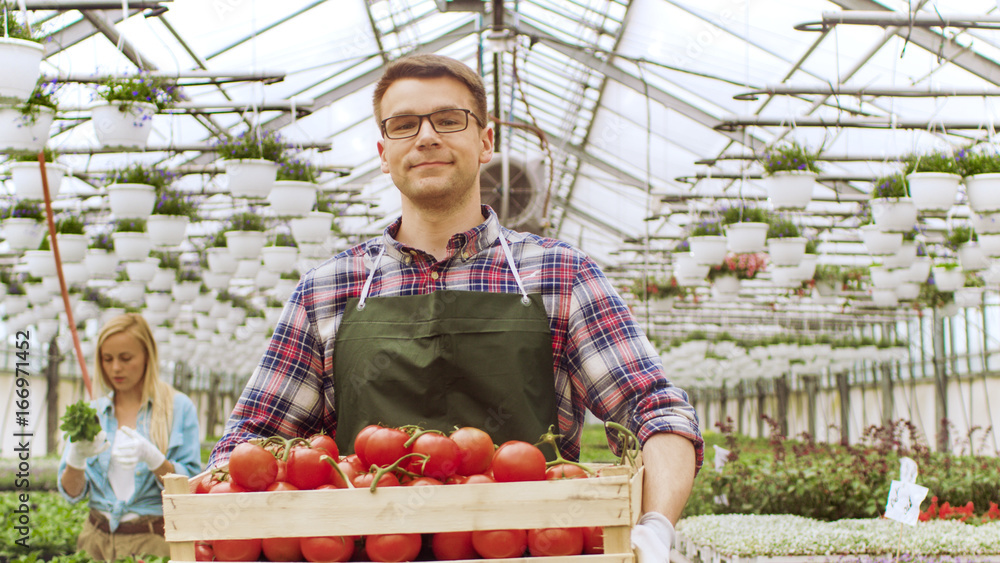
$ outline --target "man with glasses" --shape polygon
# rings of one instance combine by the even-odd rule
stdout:
[[[304,275],[286,306],[267,351],[240,398],[209,465],[222,464],[235,444],[258,435],[306,435],[323,430],[334,434],[342,452],[352,452],[354,435],[371,423],[395,426],[414,424],[446,431],[460,425],[485,429],[497,444],[513,439],[534,442],[554,424],[562,437],[559,447],[566,458],[578,459],[582,426],[587,409],[600,418],[624,424],[639,436],[646,468],[642,518],[633,533],[633,542],[646,561],[667,561],[674,529],[704,455],[697,417],[684,392],[666,380],[661,361],[625,305],[596,264],[583,253],[562,242],[502,228],[494,211],[480,202],[479,170],[493,157],[494,131],[488,124],[485,87],[479,76],[463,63],[433,54],[404,57],[390,64],[375,89],[373,107],[382,138],[377,145],[382,171],[390,175],[401,196],[402,214],[381,236],[345,251]]]

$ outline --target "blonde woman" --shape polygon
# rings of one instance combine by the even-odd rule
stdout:
[[[59,490],[69,502],[74,503],[89,495],[90,513],[76,545],[95,559],[113,561],[131,555],[170,556],[164,537],[161,494],[163,474],[174,473],[192,476],[200,471],[200,437],[197,413],[191,400],[160,379],[157,347],[147,322],[139,314],[124,314],[110,320],[99,332],[95,373],[106,394],[93,401],[103,430],[93,442],[67,443],[59,469]]]

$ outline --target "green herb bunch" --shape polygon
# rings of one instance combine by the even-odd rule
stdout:
[[[796,142],[776,147],[771,147],[766,150],[760,161],[767,175],[772,175],[776,172],[785,171],[806,171],[819,173],[820,169],[816,163],[818,156],[818,151],[811,151]]]
[[[767,238],[791,238],[801,236],[798,226],[790,219],[786,217],[776,216],[770,220],[767,234]]]
[[[248,132],[244,132],[234,137],[229,137],[218,142],[215,146],[220,157],[227,160],[252,159],[262,159],[277,162],[281,162],[288,147],[279,133],[272,131],[254,129]]]
[[[66,432],[66,436],[71,442],[78,443],[84,441],[93,441],[101,429],[96,410],[83,400],[81,400],[69,406],[64,414],[61,418],[62,423],[59,429]]]
[[[148,72],[140,71],[135,74],[122,77],[109,77],[98,88],[98,96],[109,102],[122,102],[122,112],[127,112],[130,105],[134,103],[149,103],[155,105],[158,111],[172,106],[179,98],[179,92],[174,85],[162,78],[151,76]]]
[[[105,179],[106,184],[141,184],[153,186],[159,193],[170,185],[176,178],[176,173],[170,172],[162,169],[154,165],[146,165],[137,163],[126,167],[113,170]]]
[[[115,232],[127,232],[146,233],[146,220],[144,219],[134,218],[136,219],[120,219],[115,222]]]
[[[45,214],[39,202],[32,200],[19,200],[12,206],[6,207],[0,210],[0,219],[10,219],[17,218],[32,219],[41,223],[45,218]]]
[[[958,162],[954,156],[941,152],[936,152],[927,154],[915,154],[907,155],[903,160],[905,174],[924,172],[932,172],[958,174],[959,172]]]
[[[872,184],[871,197],[880,199],[908,197],[909,194],[907,181],[903,175],[899,174],[878,178]]]
[[[56,231],[61,234],[72,234],[81,235],[85,234],[86,221],[80,215],[69,213],[61,216],[61,217],[55,221]]]
[[[303,160],[287,157],[282,157],[278,162],[279,166],[276,178],[279,181],[299,181],[313,183],[318,183],[320,173],[319,168],[307,160]]]
[[[267,227],[264,218],[260,215],[251,211],[236,213],[230,218],[226,228],[227,231],[265,231]]]
[[[188,217],[196,221],[198,217],[197,210],[197,206],[193,199],[188,195],[171,188],[162,188],[158,193],[153,210],[153,214],[161,215],[182,216]]]
[[[1000,173],[1000,152],[991,144],[985,144],[975,148],[963,148],[956,153],[956,160],[958,168],[958,173],[965,177],[981,174],[994,173]]]

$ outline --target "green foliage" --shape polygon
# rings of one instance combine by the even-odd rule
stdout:
[[[979,174],[994,173],[1000,173],[1000,153],[993,144],[985,143],[976,148],[960,149],[956,155],[956,159],[958,167],[958,173],[965,177]]]
[[[769,228],[767,234],[767,238],[789,238],[801,236],[798,226],[790,219],[786,217],[774,216],[769,223]]]
[[[10,153],[11,160],[18,162],[38,162],[38,151],[17,151]],[[56,159],[59,155],[55,150],[48,146],[44,146],[42,152],[44,155],[46,163],[54,163]]]
[[[193,269],[177,268],[175,275],[176,282],[202,282],[202,276],[199,270]]]
[[[908,185],[904,176],[900,174],[897,174],[876,179],[872,184],[871,198],[875,199],[898,198],[909,197]]]
[[[807,241],[805,249],[805,253],[814,255],[818,253],[816,241],[811,238],[810,237]]]
[[[230,218],[225,229],[227,231],[265,231],[267,227],[264,217],[251,211],[236,213]]]
[[[7,36],[14,39],[21,39],[40,43],[40,25],[36,24],[28,24],[21,21],[23,12],[19,9],[17,3],[13,1],[9,2],[4,1],[0,3],[0,9],[7,21],[0,24],[5,27],[0,28],[0,36],[2,36],[2,30],[5,28],[7,32]]]
[[[25,122],[30,125],[36,123],[38,118],[41,114],[42,108],[57,109],[56,93],[61,88],[62,84],[55,80],[39,80],[28,99],[19,105],[18,109],[24,118]]]
[[[154,165],[146,165],[137,163],[124,168],[116,169],[105,179],[107,184],[141,184],[153,186],[159,194],[176,179],[176,174],[162,169]]]
[[[284,155],[288,147],[279,133],[272,131],[254,129],[249,132],[244,132],[234,137],[230,137],[218,142],[215,146],[220,157],[227,160],[250,159],[261,159],[279,162],[284,159]]]
[[[61,418],[62,423],[59,428],[66,433],[66,437],[71,441],[75,442],[86,441],[92,441],[101,430],[101,427],[97,415],[96,410],[86,402],[81,400],[68,406],[66,411]]]
[[[282,232],[278,232],[274,237],[268,246],[274,246],[297,247],[297,243],[296,242],[291,234]]]
[[[172,106],[180,98],[176,87],[164,78],[151,76],[148,72],[139,71],[137,74],[120,77],[108,77],[98,88],[98,96],[108,102],[121,102],[123,113],[132,103],[149,103],[155,105],[158,111]]]
[[[705,219],[707,220],[702,220],[692,226],[688,236],[722,236],[724,235],[722,223],[716,219]]]
[[[301,280],[301,274],[296,270],[289,272],[283,272],[279,274],[280,279],[285,279],[297,281]]]
[[[979,275],[973,271],[965,272],[965,281],[963,287],[970,288],[985,287],[985,280]]]
[[[317,183],[320,175],[319,168],[307,160],[301,160],[285,156],[278,161],[279,166],[276,179],[280,181],[299,181],[313,183]]]
[[[86,223],[82,217],[76,214],[70,213],[66,213],[56,220],[55,225],[57,233],[64,234],[74,234],[81,235],[85,234],[85,227]]]
[[[177,190],[166,187],[160,190],[154,205],[153,214],[189,217],[192,220],[198,220],[197,206],[194,200],[188,195]]]
[[[115,232],[127,232],[146,233],[146,220],[144,219],[134,218],[136,219],[120,219],[115,222]]]
[[[332,213],[336,215],[338,211],[333,197],[322,191],[317,192],[317,200],[313,209],[314,211]]]
[[[811,151],[802,145],[792,141],[792,143],[776,147],[771,147],[766,150],[760,161],[767,175],[772,175],[776,172],[783,171],[809,171],[817,173],[821,171],[816,163],[818,156],[818,151]]]
[[[172,252],[166,251],[154,250],[150,252],[150,257],[155,258],[159,260],[159,267],[163,268],[180,269],[181,265],[180,256],[180,252]]]
[[[671,297],[677,297],[684,298],[688,292],[683,287],[678,284],[676,278],[672,276],[669,280],[665,281],[661,279],[639,277],[633,281],[631,288],[630,286],[631,293],[641,300],[654,299],[663,299]]]
[[[19,218],[32,219],[39,222],[45,220],[45,213],[40,202],[33,200],[18,200],[14,205],[0,209],[0,219]]]
[[[954,156],[950,154],[941,152],[935,152],[927,154],[915,154],[907,155],[903,160],[905,174],[909,174],[919,172],[933,172],[959,174],[958,164]]]
[[[971,242],[978,241],[978,236],[970,226],[964,225],[958,225],[953,228],[945,235],[944,246],[949,249],[955,251],[962,245]]]
[[[766,210],[762,208],[754,206],[750,206],[741,203],[735,206],[723,208],[720,213],[722,222],[725,225],[741,222],[748,222],[769,223],[770,213]]]
[[[105,232],[101,232],[93,235],[88,246],[91,249],[102,249],[110,252],[114,250],[113,241],[109,233]]]

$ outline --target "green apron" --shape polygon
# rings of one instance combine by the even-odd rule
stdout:
[[[549,321],[539,294],[526,294],[505,240],[501,237],[502,246],[521,294],[443,290],[421,295],[366,298],[384,249],[379,253],[359,298],[349,298],[335,340],[333,374],[338,425],[335,439],[342,452],[353,452],[354,437],[364,426],[377,423],[388,426],[414,425],[448,432],[460,426],[473,426],[488,432],[496,444],[515,439],[533,443],[557,421]]]

